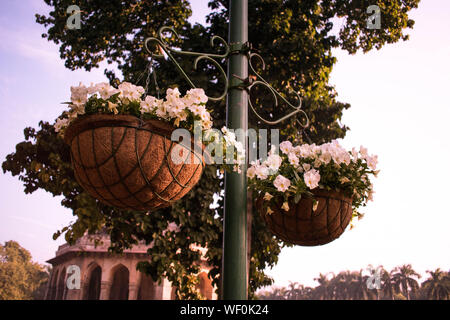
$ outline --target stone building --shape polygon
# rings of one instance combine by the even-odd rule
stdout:
[[[153,282],[150,277],[136,270],[136,263],[150,259],[147,253],[149,246],[144,244],[139,244],[119,255],[108,253],[110,242],[108,235],[95,235],[102,242],[96,246],[93,239],[85,236],[80,239],[72,246],[65,244],[59,247],[54,258],[47,261],[54,267],[47,287],[46,300],[171,300],[175,298],[175,289],[166,278],[161,284]],[[198,275],[199,281],[198,288],[201,294],[208,299],[218,299],[215,291],[208,276],[209,268],[204,258],[200,262],[201,270]],[[69,275],[66,271],[76,265],[80,271],[80,289],[69,289],[66,282]],[[199,247],[194,248],[201,251],[203,256],[206,249]]]

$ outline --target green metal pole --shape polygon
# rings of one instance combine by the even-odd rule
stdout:
[[[222,296],[224,300],[247,299],[247,201],[246,165],[240,173],[225,173],[225,201],[222,281]],[[246,131],[248,127],[248,102],[247,92],[241,88],[234,88],[242,82],[233,74],[245,80],[248,76],[248,61],[245,53],[233,53],[228,62],[228,76],[231,84],[227,99],[227,126],[231,129],[241,129]],[[248,5],[247,0],[230,0],[229,42],[231,49],[241,47],[248,39]]]

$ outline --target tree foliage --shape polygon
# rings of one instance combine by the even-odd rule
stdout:
[[[166,276],[177,287],[181,298],[196,298],[189,275],[198,271],[194,262],[199,258],[199,253],[189,248],[194,243],[208,248],[207,257],[212,267],[210,277],[219,285],[222,245],[223,199],[219,197],[216,208],[211,208],[214,198],[223,188],[223,180],[214,166],[207,166],[201,180],[187,196],[170,208],[162,209],[149,214],[119,210],[105,206],[87,195],[76,182],[71,168],[69,150],[47,121],[41,121],[38,129],[28,128],[24,130],[25,140],[16,146],[16,151],[7,156],[2,168],[23,181],[26,194],[42,188],[54,195],[63,195],[62,205],[71,209],[77,220],[71,225],[58,232],[55,237],[65,231],[66,241],[73,242],[86,232],[92,233],[104,226],[111,236],[113,251],[120,251],[140,241],[155,242],[148,252],[152,258],[151,263],[140,266],[156,280]],[[303,107],[310,117],[311,125],[308,129],[308,136],[317,144],[344,137],[348,128],[340,123],[343,111],[351,105],[338,101],[335,89],[328,83],[332,67],[337,62],[331,50],[341,48],[351,53],[361,50],[365,52],[402,39],[406,41],[405,29],[413,27],[413,21],[408,18],[408,12],[418,5],[419,0],[376,1],[382,11],[382,27],[379,31],[364,28],[367,18],[365,11],[370,1],[292,0],[249,0],[249,40],[266,60],[267,68],[261,73],[277,89],[283,92],[296,90],[303,96]],[[228,1],[210,0],[211,11],[207,19],[209,26],[191,25],[186,19],[192,14],[189,2],[185,0],[155,1],[120,0],[102,1],[81,0],[77,3],[82,10],[81,29],[72,31],[65,27],[67,18],[66,9],[73,2],[69,0],[45,0],[52,10],[48,15],[36,15],[37,22],[48,28],[43,37],[60,45],[60,55],[69,70],[84,69],[88,71],[99,66],[100,61],[116,64],[119,73],[112,68],[104,70],[111,83],[120,79],[135,82],[140,78],[148,63],[148,56],[143,48],[144,38],[155,35],[160,26],[171,25],[184,37],[178,40],[174,36],[167,41],[183,49],[203,52],[209,50],[209,39],[215,34],[227,39]],[[252,212],[249,292],[250,298],[258,287],[272,284],[272,280],[264,273],[264,269],[275,266],[281,249],[285,244],[270,234],[256,212]],[[221,80],[216,85],[217,71],[206,63],[200,65],[198,71],[192,71],[192,61],[184,60],[178,61],[198,86],[205,88],[209,96],[219,96]],[[177,84],[182,92],[189,87],[167,60],[156,62],[159,86],[165,88]],[[225,123],[225,101],[209,104],[216,128]],[[282,134],[301,141],[305,138],[294,119],[283,124]],[[287,111],[283,108],[267,107],[268,102],[258,93],[258,102],[264,103],[263,115],[276,118]],[[180,232],[163,232],[171,221],[180,225]],[[337,33],[332,30],[337,18],[345,21]],[[251,117],[250,126],[264,128],[264,124]],[[156,94],[153,86],[149,94]]]
[[[4,245],[0,244],[0,300],[20,300],[43,299],[45,292],[45,287],[49,277],[49,272],[45,267],[37,263],[33,262],[29,251],[23,248],[15,241],[6,241]]]
[[[317,287],[311,288],[298,283],[290,283],[289,287],[274,288],[261,292],[257,297],[261,299],[280,300],[450,300],[450,273],[440,270],[439,268],[434,271],[427,271],[431,276],[421,284],[417,283],[420,276],[413,270],[411,265],[403,265],[388,271],[381,267],[380,289],[369,289],[367,285],[368,275],[363,273],[363,270],[357,271],[342,271],[336,275],[332,274],[325,275],[321,274],[315,279],[318,283]]]

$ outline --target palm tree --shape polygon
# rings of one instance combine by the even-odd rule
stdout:
[[[319,282],[319,284],[313,291],[313,298],[315,299],[324,300],[331,299],[332,297],[330,293],[330,280],[328,280],[328,274],[323,275],[325,274],[320,273],[319,278],[318,278],[313,279],[318,282]]]
[[[439,268],[434,271],[426,271],[431,275],[427,280],[423,282],[421,290],[423,291],[423,298],[431,300],[450,300],[450,278],[448,273],[441,271]]]
[[[395,292],[395,284],[393,281],[392,276],[392,272],[389,272],[382,267],[381,268],[381,292],[383,299],[385,299],[394,300]]]
[[[332,295],[333,299],[342,300],[351,299],[353,298],[352,294],[352,290],[351,290],[353,278],[352,272],[348,271],[344,271],[342,272],[341,272],[331,280],[330,291]]]
[[[302,299],[304,286],[296,282],[290,282],[289,285],[289,287],[286,293],[288,301],[289,300],[298,300]]]
[[[369,280],[369,276],[365,275],[363,275],[363,270],[358,271],[360,272],[356,272],[352,273],[353,277],[352,282],[352,288],[351,288],[353,295],[355,299],[363,300],[367,300],[371,299],[372,300],[376,299],[377,295],[377,290],[375,289],[369,289],[367,283],[368,278]]]
[[[414,279],[422,277],[418,273],[413,270],[411,264],[409,264],[394,268],[393,281],[398,292],[402,293],[407,300],[411,300],[411,293],[414,297],[419,288],[418,280]]]

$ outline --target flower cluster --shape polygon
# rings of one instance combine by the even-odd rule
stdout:
[[[92,84],[88,87],[80,83],[80,85],[75,87],[71,87],[71,101],[66,103],[69,105],[69,110],[65,112],[62,117],[58,118],[54,126],[56,132],[63,134],[66,127],[79,116],[99,113],[106,114],[121,114],[132,115],[146,119],[158,119],[167,121],[171,123],[175,126],[181,126],[193,131],[194,121],[200,122],[203,130],[209,130],[212,126],[212,121],[210,115],[205,106],[208,99],[203,90],[204,89],[191,89],[182,98],[178,88],[167,90],[165,99],[158,99],[152,96],[147,96],[143,98],[145,91],[143,87],[134,85],[128,82],[123,82],[116,88],[104,82],[96,84]]]
[[[373,194],[373,187],[369,179],[369,175],[377,176],[376,166],[378,161],[376,155],[369,155],[367,149],[361,146],[358,152],[354,147],[351,152],[347,151],[335,140],[330,143],[320,145],[306,144],[295,146],[289,141],[282,142],[279,147],[282,153],[277,153],[275,148],[272,148],[266,160],[254,162],[248,170],[247,175],[249,179],[249,187],[259,193],[265,200],[271,202],[274,197],[283,199],[283,210],[289,211],[288,199],[293,198],[297,203],[303,195],[313,197],[312,191],[316,188],[341,192],[352,198],[354,209],[366,205],[367,200],[372,200]],[[270,205],[266,212],[271,213]]]
[[[203,135],[204,140],[208,142],[207,146],[205,151],[208,155],[209,162],[220,165],[222,172],[229,169],[231,164],[233,167],[233,171],[241,173],[241,165],[245,163],[245,148],[242,142],[238,140],[234,132],[226,127],[223,127],[220,131],[216,129],[210,129],[205,131]]]

